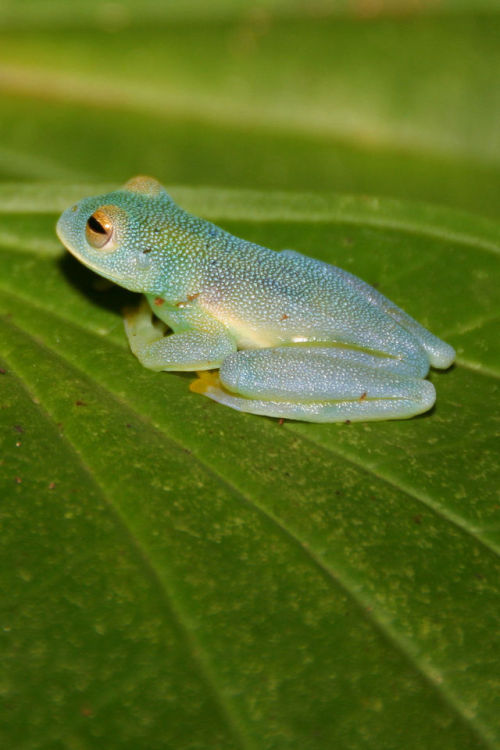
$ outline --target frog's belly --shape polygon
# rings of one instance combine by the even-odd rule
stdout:
[[[225,325],[234,337],[239,349],[255,349],[260,348],[273,347],[286,342],[287,338],[279,335],[277,331],[273,330],[267,326],[257,326],[235,316],[228,316],[224,321]]]
[[[282,314],[278,315],[259,315],[257,310],[255,317],[250,320],[244,317],[241,311],[222,309],[218,306],[212,309],[205,305],[206,311],[229,331],[234,338],[239,349],[253,349],[274,347],[282,345],[314,343],[321,343],[334,346],[343,345],[349,346],[348,339],[343,340],[341,336],[336,336],[328,326],[306,324],[295,315]]]
[[[224,324],[234,337],[239,349],[251,349],[266,348],[293,344],[322,343],[326,345],[346,345],[341,341],[336,342],[327,332],[307,330],[306,326],[296,326],[286,325],[286,318],[278,324],[261,321],[256,325],[234,315],[225,317]]]
[[[329,310],[310,306],[306,309],[296,302],[281,299],[270,301],[265,309],[255,305],[243,311],[235,306],[208,303],[204,301],[205,311],[223,325],[231,333],[240,349],[253,349],[295,344],[320,344],[358,349],[386,356],[397,356],[412,348],[412,337],[386,315],[376,310],[371,311],[376,319],[376,324],[366,324],[362,317],[357,321],[353,315],[346,314],[342,316],[331,314]]]

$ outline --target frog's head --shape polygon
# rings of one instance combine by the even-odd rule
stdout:
[[[154,290],[155,282],[161,272],[162,231],[167,213],[177,208],[161,185],[154,178],[140,176],[131,179],[120,189],[114,192],[84,199],[66,210],[59,219],[56,230],[61,241],[70,252],[87,266],[101,275],[133,291],[144,292]]]

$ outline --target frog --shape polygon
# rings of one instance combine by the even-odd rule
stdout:
[[[70,253],[99,275],[143,296],[139,307],[125,313],[125,329],[131,351],[143,366],[154,371],[183,371],[197,374],[189,389],[236,410],[269,417],[319,423],[403,419],[427,412],[434,406],[437,392],[427,377],[430,367],[447,370],[455,360],[455,351],[373,287],[348,271],[290,249],[274,250],[236,236],[205,219],[194,216],[176,204],[161,183],[149,176],[136,176],[115,191],[83,199],[66,209],[57,221],[57,236]]]

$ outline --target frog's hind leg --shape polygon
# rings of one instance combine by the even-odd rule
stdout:
[[[456,354],[454,349],[448,344],[437,337],[428,330],[390,300],[371,286],[353,274],[342,269],[334,267],[322,261],[317,260],[312,261],[323,269],[326,274],[335,273],[336,279],[342,279],[344,285],[353,289],[370,303],[388,315],[416,339],[425,351],[429,362],[432,366],[441,369],[446,369],[454,362]],[[282,254],[293,258],[296,263],[311,263],[310,259],[292,250],[283,250]]]
[[[227,357],[222,364],[219,375],[214,374],[206,375],[193,383],[191,389],[235,409],[257,414],[314,422],[356,421],[407,418],[430,409],[435,402],[435,389],[429,381],[394,373],[390,365],[376,367],[370,360],[347,351],[329,347],[286,346],[270,349],[247,350],[234,353]]]
[[[389,315],[403,328],[415,337],[424,350],[428,358],[430,365],[439,369],[447,369],[454,362],[456,354],[454,349],[448,344],[440,339],[415,320],[403,310],[375,290],[373,290],[372,296],[375,303]]]

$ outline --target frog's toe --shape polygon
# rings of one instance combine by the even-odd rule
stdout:
[[[210,395],[210,392],[216,392],[220,387],[220,380],[218,371],[208,370],[204,371],[198,371],[196,380],[191,382],[189,388],[191,392],[198,393],[204,395]]]
[[[165,335],[166,327],[161,321],[153,318],[151,309],[145,298],[143,298],[140,305],[135,309],[128,308],[123,311],[125,330],[131,350],[147,368],[151,366],[144,359],[143,354],[149,350],[154,344],[162,339]],[[158,369],[153,366],[152,369]]]
[[[427,351],[430,363],[434,367],[440,369],[447,369],[452,365],[456,357],[456,352],[450,345],[443,341],[436,339],[437,343],[434,347],[428,349]]]

